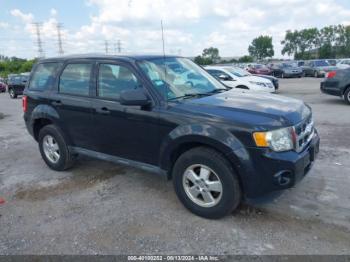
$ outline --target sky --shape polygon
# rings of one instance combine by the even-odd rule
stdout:
[[[43,49],[46,57],[59,55],[56,27],[58,23],[62,24],[61,32],[64,54],[91,53],[106,53],[106,41],[108,45],[108,53],[113,54],[118,52],[118,40],[120,40],[122,53],[162,53],[161,19],[164,27],[165,50],[167,54],[176,54],[184,56],[195,56],[201,54],[203,49],[212,46],[219,48],[221,57],[238,57],[248,54],[248,47],[252,40],[260,35],[272,35],[275,52],[275,57],[282,57],[281,52],[282,47],[280,43],[283,39],[286,31],[311,27],[321,28],[328,25],[337,24],[350,24],[350,0],[203,0],[55,0],[0,0],[0,55],[28,58],[38,57],[36,31],[33,23],[41,23],[40,31]]]

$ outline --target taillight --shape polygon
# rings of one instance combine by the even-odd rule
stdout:
[[[22,99],[22,104],[23,112],[26,112],[27,110],[27,96],[23,96]]]
[[[336,75],[336,71],[330,71],[332,72],[328,72],[326,75],[326,78],[334,78]]]

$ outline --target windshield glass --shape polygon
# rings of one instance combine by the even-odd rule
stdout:
[[[229,70],[231,73],[238,77],[243,77],[251,75],[250,73],[243,69],[239,68],[233,68]]]
[[[315,63],[316,66],[329,66],[329,65],[326,61],[322,60],[316,60]]]
[[[168,58],[161,58],[145,60],[139,62],[140,67],[152,82],[156,89],[169,100],[173,100],[179,98],[184,98],[198,95],[202,95],[215,93],[226,88],[208,73],[190,60],[185,58],[172,57]]]

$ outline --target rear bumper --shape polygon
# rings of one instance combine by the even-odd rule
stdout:
[[[241,178],[246,198],[253,198],[261,196],[274,191],[281,190],[293,187],[295,185],[306,176],[312,167],[313,164],[319,151],[320,139],[316,131],[314,135],[307,147],[302,152],[298,153],[294,151],[282,152],[275,152],[265,149],[258,149],[256,148],[248,150],[250,157],[250,167],[245,166],[244,174]]]
[[[7,88],[9,89],[8,90],[12,89],[16,95],[23,95],[23,94],[25,87],[23,86],[24,87],[18,86],[11,86]]]
[[[339,84],[338,81],[328,81],[330,80],[321,82],[320,87],[321,92],[325,94],[336,96],[340,96],[341,98],[342,94],[343,96],[341,88],[339,88]]]

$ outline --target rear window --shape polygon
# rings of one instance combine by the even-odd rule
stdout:
[[[89,94],[90,77],[91,77],[92,64],[84,63],[80,64],[68,64],[65,68],[63,72],[60,77],[59,88],[59,92],[62,93],[79,95],[88,96]]]
[[[29,89],[39,90],[43,90],[47,89],[54,84],[55,77],[59,69],[62,64],[60,63],[44,63],[40,64],[36,67],[32,77],[29,84]],[[27,77],[23,76],[25,77],[22,77],[22,81],[26,81]]]

